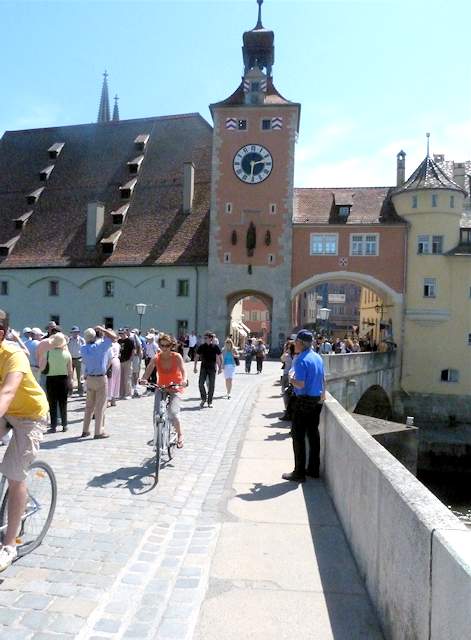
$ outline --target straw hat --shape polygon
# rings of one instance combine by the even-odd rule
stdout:
[[[62,333],[58,332],[58,333],[52,335],[49,340],[50,343],[52,348],[62,348],[66,346],[67,345],[67,341],[65,337]]]

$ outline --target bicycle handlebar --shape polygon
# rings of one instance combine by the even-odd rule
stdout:
[[[139,380],[138,382],[142,385],[147,387],[150,388],[157,389],[157,388],[163,391],[166,390],[173,389],[185,386],[188,387],[189,385],[188,379],[184,384],[183,382],[179,383],[171,383],[168,385],[160,385],[148,382],[149,381]]]

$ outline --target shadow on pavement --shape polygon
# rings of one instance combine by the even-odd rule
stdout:
[[[277,433],[268,435],[265,439],[265,441],[281,441],[292,438],[291,437],[290,432],[284,432],[286,433],[279,432]]]
[[[155,463],[154,458],[150,458],[143,466],[121,467],[113,471],[96,476],[87,483],[88,486],[104,488],[111,485],[115,488],[124,488],[129,490],[131,494],[138,495],[146,493],[152,490],[157,484],[155,477]]]
[[[254,484],[249,493],[240,494],[236,494],[236,497],[246,501],[259,501],[270,500],[285,494],[291,491],[295,491],[298,486],[296,483],[283,482],[272,485],[266,485],[262,483],[254,483]]]

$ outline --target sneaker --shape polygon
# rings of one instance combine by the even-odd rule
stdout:
[[[17,551],[15,546],[2,546],[0,550],[0,572],[3,571],[9,567],[17,557]]]
[[[200,404],[200,408],[204,408],[205,402],[206,401],[201,401]]]
[[[208,403],[208,408],[213,408],[213,405],[210,403]]]

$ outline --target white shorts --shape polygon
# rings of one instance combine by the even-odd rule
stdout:
[[[9,422],[13,428],[13,434],[0,464],[0,471],[8,479],[18,481],[24,481],[27,477],[27,470],[38,454],[40,442],[47,427],[45,419],[20,418],[8,415],[0,419],[0,438],[6,434],[6,423]]]
[[[224,365],[224,378],[227,379],[231,379],[235,376],[236,367],[235,365]]]

